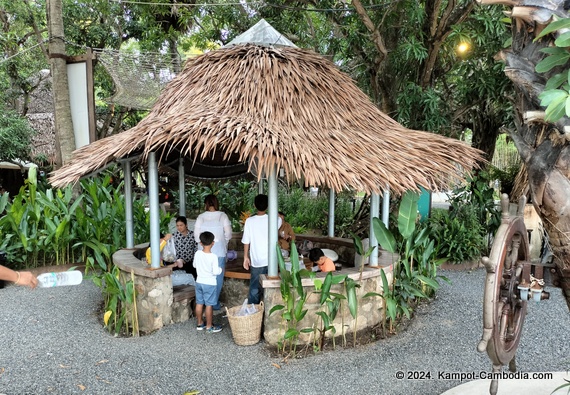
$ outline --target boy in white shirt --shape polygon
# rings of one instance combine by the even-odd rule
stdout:
[[[268,205],[268,195],[260,194],[254,198],[254,204],[257,210],[257,215],[250,217],[245,221],[242,242],[244,246],[244,258],[243,265],[244,269],[249,270],[251,275],[248,297],[248,304],[259,304],[263,294],[263,289],[260,283],[260,275],[268,273],[269,246],[268,237],[269,218],[266,212]],[[277,228],[281,227],[282,221],[278,216]]]
[[[206,329],[210,334],[222,331],[222,326],[213,326],[212,322],[213,318],[213,306],[217,304],[216,280],[216,276],[223,271],[219,266],[217,256],[211,252],[214,242],[215,237],[213,233],[207,231],[200,234],[200,243],[204,249],[196,252],[194,258],[193,265],[196,269],[197,273],[196,286],[196,304],[197,330],[202,330]],[[202,315],[205,304],[206,325],[204,324]]]

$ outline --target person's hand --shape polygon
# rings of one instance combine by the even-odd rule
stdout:
[[[243,266],[245,270],[249,270],[250,266],[250,261],[249,257],[244,257]]]
[[[182,259],[177,259],[175,263],[176,267],[181,268],[183,268],[184,262],[184,260]]]
[[[19,275],[18,281],[14,284],[18,285],[27,286],[33,289],[33,288],[37,287],[38,281],[35,275],[28,271],[22,271],[24,272],[19,272],[18,271]]]
[[[169,233],[164,236],[164,240],[167,241],[172,237],[172,234]]]

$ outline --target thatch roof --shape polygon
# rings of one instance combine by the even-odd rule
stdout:
[[[406,129],[378,109],[356,85],[331,62],[311,51],[290,47],[276,48],[254,45],[239,45],[219,49],[189,60],[184,69],[164,90],[148,116],[132,129],[93,143],[76,151],[71,162],[52,174],[51,181],[56,187],[72,183],[118,159],[142,153],[143,157],[156,150],[163,159],[170,153],[179,151],[192,161],[232,163],[244,162],[256,167],[258,176],[276,166],[283,168],[289,180],[304,178],[306,185],[328,186],[338,191],[350,187],[359,190],[381,192],[387,185],[395,194],[422,186],[433,191],[462,176],[460,167],[471,168],[480,157],[479,152],[459,141],[434,134]]]
[[[27,115],[30,126],[37,132],[32,138],[31,158],[35,158],[39,156],[44,156],[49,163],[55,163],[56,159],[55,121],[53,112],[46,113],[31,113]]]

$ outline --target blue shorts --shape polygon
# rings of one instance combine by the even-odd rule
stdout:
[[[216,285],[209,285],[198,283],[197,282],[195,286],[196,296],[196,304],[204,305],[209,306],[215,306],[217,303],[217,294],[216,289],[217,289]]]

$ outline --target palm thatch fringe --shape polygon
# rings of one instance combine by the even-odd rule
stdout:
[[[200,161],[221,158],[222,162],[236,159],[256,167],[258,175],[267,174],[275,167],[283,168],[289,181],[303,178],[308,185],[326,186],[339,191],[349,187],[368,192],[380,192],[388,186],[395,194],[422,186],[428,189],[437,190],[462,177],[462,168],[470,169],[482,158],[480,152],[459,141],[434,134],[406,129],[378,109],[356,85],[331,62],[313,52],[296,48],[271,48],[253,45],[241,45],[219,49],[189,60],[184,69],[164,90],[148,116],[134,128],[77,150],[71,162],[52,174],[51,181],[56,187],[72,183],[112,161],[140,152],[145,157],[152,151],[168,152],[177,149],[192,160]]]

